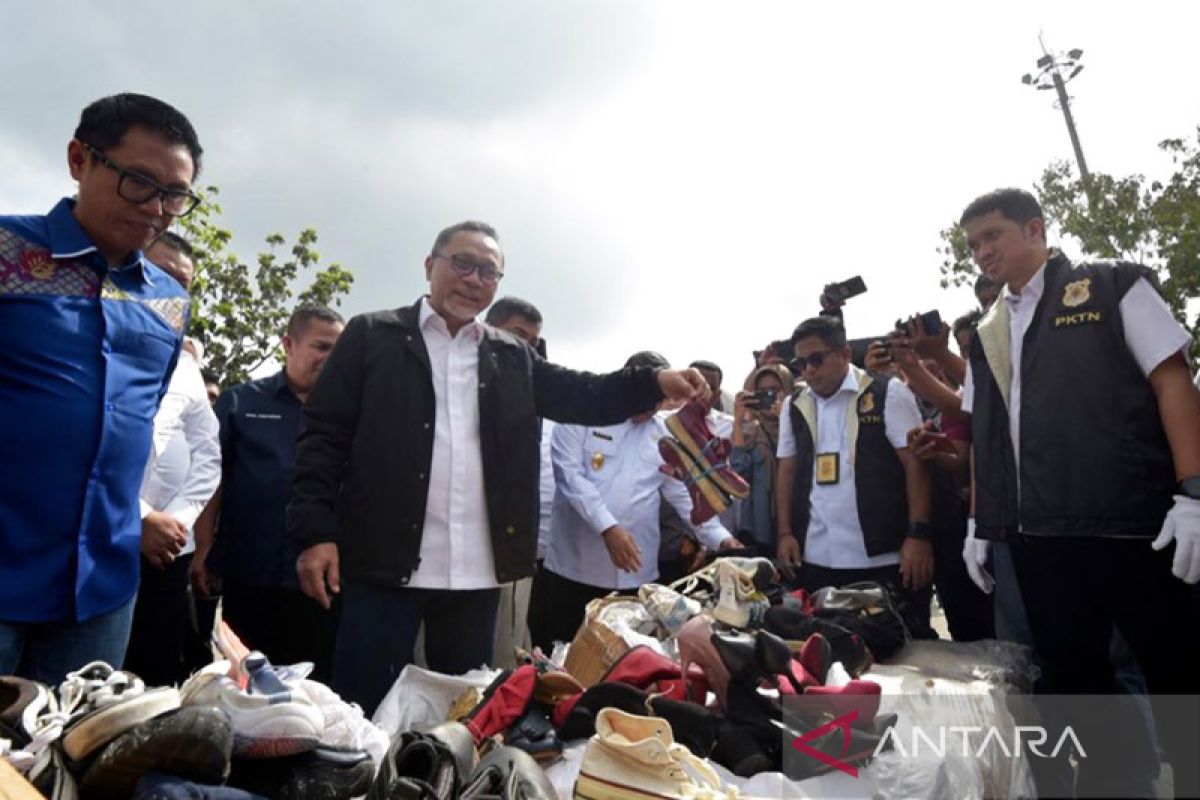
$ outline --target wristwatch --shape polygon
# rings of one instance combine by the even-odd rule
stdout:
[[[1196,499],[1200,499],[1200,475],[1194,475],[1180,481],[1177,486],[1177,493],[1190,498]]]
[[[915,521],[909,523],[908,532],[908,536],[915,539],[928,540],[932,539],[932,529],[929,523],[924,521]]]

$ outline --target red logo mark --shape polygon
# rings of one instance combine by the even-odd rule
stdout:
[[[856,709],[793,739],[791,744],[793,748],[814,758],[824,764],[847,774],[854,778],[858,777],[858,768],[808,744],[809,742],[823,738],[834,729],[841,729],[843,733],[843,742],[841,755],[845,756],[849,752],[851,740],[851,724],[858,719],[858,710]]]

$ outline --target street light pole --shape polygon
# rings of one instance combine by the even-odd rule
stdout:
[[[1076,77],[1083,68],[1079,61],[1083,51],[1075,48],[1064,55],[1055,56],[1047,48],[1040,33],[1039,39],[1044,55],[1036,63],[1040,71],[1035,75],[1025,74],[1021,80],[1024,84],[1033,86],[1040,90],[1054,89],[1057,94],[1059,106],[1063,113],[1081,178],[1085,186],[1090,183],[1090,174],[1084,156],[1070,107],[1070,99],[1066,91],[1066,83]],[[1068,71],[1067,76],[1062,75],[1064,70]]]

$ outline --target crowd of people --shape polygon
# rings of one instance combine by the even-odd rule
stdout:
[[[977,306],[946,325],[937,313],[902,318],[886,336],[849,338],[844,297],[830,288],[816,313],[730,371],[703,358],[677,370],[655,351],[638,352],[609,375],[576,371],[547,361],[542,313],[528,300],[495,296],[508,267],[498,233],[484,222],[460,222],[437,233],[424,264],[428,293],[399,308],[344,318],[328,307],[298,306],[281,333],[285,364],[275,375],[220,389],[204,378],[202,349],[188,337],[193,252],[170,224],[195,208],[202,147],[186,116],[156,98],[122,93],[88,105],[68,145],[68,165],[78,191],[42,216],[0,216],[0,402],[5,478],[0,488],[0,672],[52,685],[90,661],[125,667],[154,685],[177,685],[208,663],[214,608],[248,645],[280,664],[313,662],[313,676],[371,713],[418,651],[433,671],[456,675],[510,656],[496,648],[572,641],[591,600],[681,578],[724,554],[769,558],[790,589],[881,583],[910,613],[916,636],[937,638],[928,621],[934,593],[954,640],[1006,639],[1030,646],[1042,672],[1039,690],[1063,694],[1197,694],[1200,682],[1200,490],[1200,397],[1188,361],[1190,338],[1161,298],[1153,271],[1133,263],[1073,262],[1049,244],[1038,200],[1017,188],[993,191],[970,203],[960,219],[978,267]],[[671,468],[668,423],[675,413],[728,447],[712,479],[729,504]],[[1159,741],[1181,785],[1195,786],[1194,747],[1171,721],[1149,715],[1126,728],[1136,741]],[[1152,747],[1149,764],[1114,792],[1143,792],[1158,770]],[[1088,787],[1089,758],[1079,764],[1078,787]],[[1064,778],[1048,767],[1042,787]]]

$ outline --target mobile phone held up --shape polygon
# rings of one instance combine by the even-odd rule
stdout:
[[[746,408],[750,409],[765,410],[770,409],[774,405],[777,395],[774,389],[756,390],[751,397],[747,398],[744,404]]]
[[[824,289],[824,294],[829,300],[840,304],[851,298],[865,293],[867,288],[861,276],[856,276],[842,282],[829,284]]]
[[[897,320],[895,326],[896,331],[902,331],[910,335],[915,333],[915,320],[919,318],[926,334],[933,336],[941,334],[942,322],[939,311],[933,309],[933,311],[922,313],[908,320]]]

